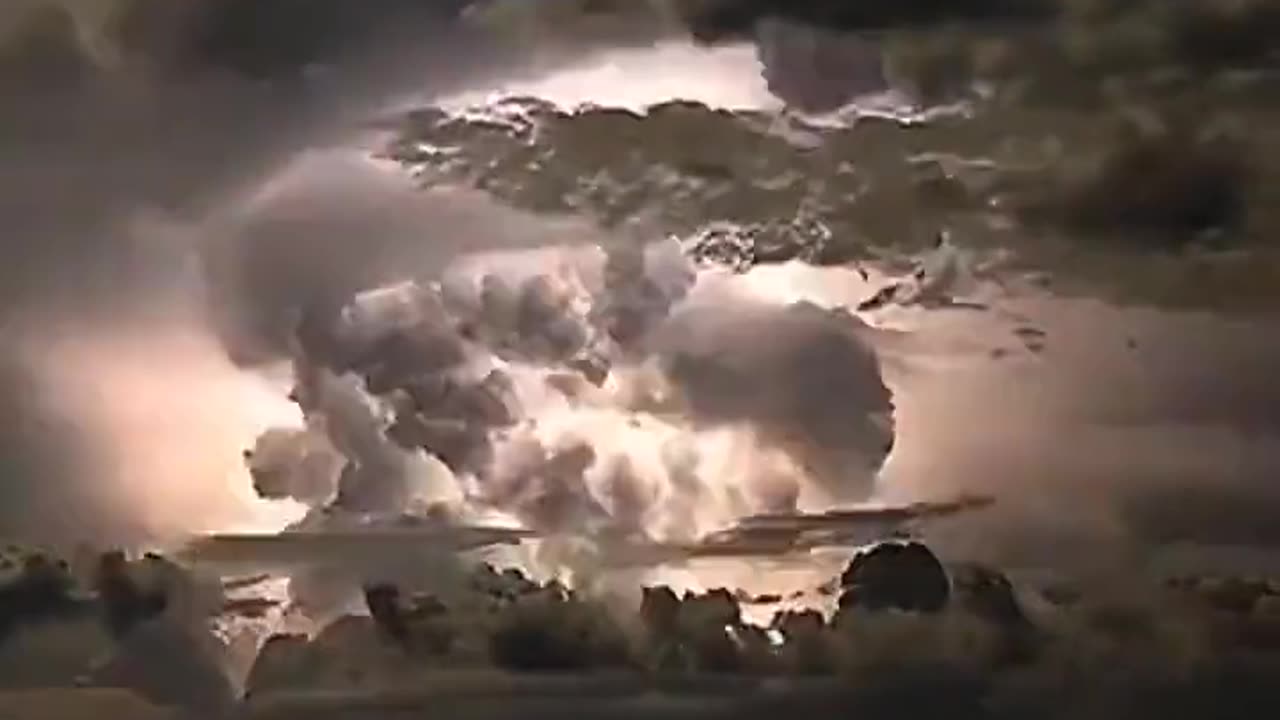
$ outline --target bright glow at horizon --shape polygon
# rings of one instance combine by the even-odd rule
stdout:
[[[498,99],[515,96],[536,97],[568,110],[588,105],[624,108],[639,111],[656,104],[674,100],[698,101],[714,108],[732,110],[776,110],[782,105],[768,90],[752,45],[744,45],[704,48],[682,41],[668,41],[650,47],[616,49],[590,54],[575,64],[529,79],[509,80],[434,99],[433,103],[445,108],[457,110],[484,106]]]

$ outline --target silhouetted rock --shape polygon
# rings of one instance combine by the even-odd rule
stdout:
[[[885,542],[855,556],[841,576],[842,593],[839,607],[876,611],[893,609],[912,612],[935,613],[944,609],[950,597],[950,582],[943,566],[935,554],[923,544],[916,542]]]
[[[685,645],[693,666],[692,669],[697,672],[720,673],[738,673],[744,670],[744,656],[734,639],[736,628],[703,626],[691,633]]]
[[[822,674],[830,671],[833,666],[833,659],[826,636],[827,624],[821,613],[814,610],[790,611],[778,613],[771,623],[772,627],[783,635],[784,643],[781,650],[785,666],[796,672],[803,674]]]
[[[780,603],[784,598],[781,594],[767,593],[755,594],[739,589],[734,592],[734,599],[739,603],[743,605],[767,605]]]
[[[307,652],[309,640],[304,634],[277,634],[270,637],[263,645],[253,665],[246,682],[246,696],[306,685],[307,677]]]
[[[810,638],[821,635],[826,630],[826,623],[821,613],[815,610],[802,610],[800,611],[786,611],[776,614],[772,622],[772,626],[783,634],[788,640]]]
[[[400,591],[398,587],[388,584],[379,584],[366,587],[364,593],[366,604],[375,623],[380,631],[387,637],[398,644],[407,646],[409,639],[408,627],[403,609],[400,604]]]
[[[630,652],[625,637],[602,607],[572,598],[559,598],[540,595],[530,597],[512,605],[502,614],[489,642],[490,657],[495,664],[504,669],[529,672],[548,671],[575,671],[627,666],[631,663]]]
[[[682,642],[695,668],[704,672],[738,672],[744,669],[744,659],[742,649],[735,639],[735,635],[744,628],[740,608],[732,593],[726,589],[718,588],[703,594],[686,594],[681,604],[679,623]]]
[[[737,650],[738,658],[737,663],[739,671],[751,675],[768,675],[776,673],[783,667],[782,661],[776,652],[766,630],[754,624],[746,624],[741,626],[727,628],[726,633]]]
[[[678,629],[679,616],[681,604],[680,600],[669,586],[663,585],[656,587],[646,587],[642,589],[640,616],[646,627],[653,634],[666,637],[673,635]]]
[[[744,624],[736,595],[725,589],[715,589],[702,594],[686,593],[681,599],[667,586],[644,589],[640,614],[649,633],[648,640],[650,659],[654,666],[662,670],[717,672],[761,672],[776,664],[771,656],[768,638],[761,629]]]
[[[722,588],[715,588],[703,594],[687,594],[682,605],[682,614],[694,623],[708,626],[715,625],[721,627],[737,626],[742,624],[741,610],[734,596],[729,590]]]
[[[8,633],[24,623],[45,621],[65,616],[76,611],[80,606],[73,596],[73,580],[66,564],[37,552],[21,559],[9,557],[4,561],[15,567],[9,567],[9,580],[0,582],[0,641],[4,640]]]
[[[174,617],[165,616],[139,625],[120,640],[113,655],[89,674],[88,683],[95,686],[128,688],[157,704],[196,710],[214,717],[229,710],[238,699],[239,691],[231,680],[226,648],[205,626]]]
[[[639,614],[646,633],[644,638],[649,665],[660,671],[679,671],[687,669],[690,663],[684,651],[680,623],[681,600],[669,586],[643,587]]]
[[[448,608],[436,597],[428,595],[418,596],[408,599],[403,598],[399,588],[389,584],[378,584],[366,587],[364,592],[367,605],[376,626],[384,636],[406,651],[439,654],[448,653],[454,640],[454,634],[447,621]]]
[[[511,568],[497,569],[486,563],[482,563],[474,571],[470,579],[471,589],[488,596],[500,604],[512,602],[523,596],[536,592],[541,587],[517,569]]]
[[[106,553],[100,557],[94,580],[94,588],[99,595],[105,622],[110,632],[118,638],[123,638],[139,625],[162,614],[167,607],[167,599],[161,590],[142,587],[131,573],[130,564],[124,553],[118,551]]]

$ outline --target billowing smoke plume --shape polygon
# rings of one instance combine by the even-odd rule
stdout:
[[[772,306],[758,301],[693,307],[675,319],[661,346],[668,374],[685,399],[694,419],[710,424],[748,423],[760,432],[763,439],[790,450],[803,467],[834,496],[843,499],[866,499],[876,472],[893,446],[892,405],[890,393],[880,376],[878,358],[859,329],[868,329],[856,316],[807,304]]]
[[[341,308],[313,308],[299,324],[296,399],[308,421],[308,430],[288,436],[289,450],[276,455],[293,466],[274,469],[260,487],[309,502],[317,511],[387,515],[423,510],[425,498],[452,508],[450,516],[504,515],[548,538],[542,553],[544,562],[574,564],[584,541],[605,552],[621,543],[688,543],[756,512],[795,512],[803,506],[866,498],[893,442],[893,406],[865,325],[854,316],[807,305],[774,305],[734,292],[717,273],[699,274],[675,241],[558,248],[465,259],[446,270],[439,282],[411,282],[359,293]],[[317,442],[346,458],[333,494],[312,491],[314,457],[301,449]],[[449,468],[427,487],[414,467],[428,455]]]
[[[335,144],[351,147],[353,130],[404,90],[431,95],[512,59],[478,34],[445,22],[460,3],[249,2],[132,0],[117,2],[6,2],[0,19],[0,216],[7,231],[0,287],[4,341],[0,370],[8,418],[0,443],[0,534],[56,544],[79,542],[138,544],[173,539],[191,530],[280,523],[280,513],[240,491],[240,455],[264,428],[302,421],[270,382],[237,366],[267,367],[287,355],[287,340],[298,310],[415,272],[430,274],[466,245],[546,242],[546,235],[522,229],[534,223],[473,197],[424,198],[403,179],[353,153],[327,151]],[[305,12],[307,32],[293,27]]]
[[[311,429],[295,430],[274,428],[259,436],[253,449],[245,454],[255,490],[261,497],[272,500],[295,499],[307,505],[318,505],[331,501],[336,493],[339,473],[344,463],[342,456],[332,445],[327,437]]]
[[[300,412],[276,396],[275,383],[244,372],[288,358],[295,326],[335,311],[360,290],[405,280],[420,289],[457,255],[479,249],[595,241],[579,228],[533,220],[464,193],[422,194],[358,152],[328,151],[334,143],[351,146],[351,127],[370,119],[387,97],[439,93],[492,70],[522,65],[518,52],[493,43],[483,23],[452,23],[463,2],[295,3],[285,0],[27,0],[0,10],[0,88],[7,109],[0,123],[0,211],[10,238],[0,282],[7,342],[0,373],[15,421],[0,442],[5,466],[0,534],[59,544],[81,541],[133,544],[167,540],[208,526],[275,525],[292,511],[288,499],[373,511],[401,509],[421,496],[450,497],[439,486],[443,462],[462,495],[481,506],[508,504],[497,490],[518,467],[503,449],[520,442],[555,458],[579,436],[606,431],[649,448],[639,454],[580,436],[597,454],[582,482],[623,526],[668,535],[712,528],[741,510],[786,507],[803,501],[799,477],[820,476],[822,487],[866,488],[866,473],[882,459],[881,440],[794,439],[819,426],[837,434],[842,421],[788,416],[803,402],[779,399],[799,390],[780,386],[741,418],[703,407],[711,390],[674,369],[679,346],[649,347],[693,281],[678,251],[651,252],[639,274],[636,253],[612,251],[593,266],[516,278],[507,270],[441,287],[434,315],[411,339],[396,334],[365,347],[369,322],[353,316],[338,348],[368,355],[326,358],[302,332]],[[243,493],[238,460],[264,427],[300,425],[261,440],[248,468],[268,507]],[[694,440],[679,440],[671,414],[700,407]],[[209,509],[209,517],[187,527],[199,513],[165,511],[167,501]],[[851,481],[835,480],[832,465],[849,460],[852,447]],[[521,500],[508,507],[532,518],[543,505]],[[764,361],[746,361],[745,373],[782,371]],[[197,469],[182,465],[198,446]],[[355,369],[369,387],[343,376]],[[307,32],[294,31],[304,12]]]

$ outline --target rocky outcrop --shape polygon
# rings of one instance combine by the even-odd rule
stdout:
[[[780,655],[785,666],[800,674],[822,674],[830,672],[835,665],[830,641],[827,635],[828,627],[825,619],[822,614],[814,610],[780,612],[775,616],[771,625],[773,629],[780,633],[783,639]]]
[[[246,697],[304,686],[314,678],[309,677],[309,668],[306,661],[309,638],[300,634],[276,634],[266,640],[253,664],[246,683]]]
[[[951,596],[951,585],[946,570],[936,555],[926,546],[917,542],[885,542],[855,556],[842,575],[840,581],[843,592],[839,600],[840,608],[872,611],[895,610],[924,613],[937,613],[945,609]]]
[[[496,626],[489,638],[489,654],[493,663],[502,669],[530,672],[558,672],[627,667],[631,662],[631,655],[626,638],[604,608],[566,594],[554,592],[545,592],[519,600],[501,613]]]
[[[100,557],[94,580],[94,587],[98,594],[104,621],[109,631],[117,638],[125,637],[141,624],[157,617],[166,609],[168,599],[160,589],[144,587],[135,577],[125,553],[119,552],[109,552]]]
[[[13,630],[27,623],[53,621],[76,613],[84,607],[73,595],[73,580],[66,563],[40,553],[29,554],[22,558],[20,552],[5,553],[1,561],[6,567],[0,577],[0,643]]]
[[[781,657],[775,651],[765,629],[744,621],[736,594],[724,589],[714,589],[704,593],[689,593],[679,596],[667,586],[644,588],[640,614],[645,629],[644,660],[647,666],[659,672],[733,673],[752,674],[775,672],[780,668]]]
[[[238,701],[240,693],[232,679],[226,656],[226,647],[204,627],[167,616],[140,625],[123,638],[110,658],[91,672],[86,681],[92,686],[127,688],[160,705],[196,709],[209,713],[225,712]]]

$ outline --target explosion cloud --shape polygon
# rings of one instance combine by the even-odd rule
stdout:
[[[1225,174],[1201,132],[1153,132],[1137,157],[1102,145],[1110,129],[1073,108],[1024,113],[1027,89],[971,87],[970,70],[999,85],[1012,51],[982,30],[978,48],[950,44],[993,17],[1015,44],[1063,51],[1053,89],[1098,77],[1157,106],[1169,88],[1256,120],[1231,83],[1268,88],[1269,77],[1227,78],[1186,42],[1216,35],[1228,67],[1272,57],[1263,0],[1198,13],[1177,5],[1140,59],[1074,41],[1119,8],[1089,2],[1060,19],[1023,11],[1043,3],[862,3],[830,19],[848,32],[805,31],[782,22],[826,3],[710,2],[693,21],[703,38],[754,37],[761,65],[718,69],[764,75],[702,105],[683,97],[645,110],[650,93],[584,88],[616,59],[658,58],[648,90],[702,55],[689,41],[597,55],[566,77],[498,77],[537,96],[460,110],[482,85],[443,95],[458,65],[511,59],[468,30],[450,40],[416,22],[456,4],[311,2],[313,28],[292,34],[305,4],[287,0],[130,0],[120,3],[28,2],[0,10],[0,86],[15,109],[0,120],[0,215],[14,229],[0,289],[0,383],[14,419],[0,435],[0,532],[43,543],[152,546],[215,530],[174,556],[204,571],[252,573],[220,584],[152,556],[102,555],[93,582],[78,581],[87,561],[0,557],[0,685],[126,684],[158,701],[253,714],[288,710],[238,698],[245,682],[257,689],[352,691],[317,701],[350,715],[465,698],[490,712],[561,712],[559,704],[513,697],[562,690],[585,713],[588,690],[617,712],[649,716],[676,705],[654,687],[734,715],[1017,717],[1237,717],[1276,674],[1278,586],[1257,575],[1274,562],[1277,468],[1274,315],[1228,320],[1220,313],[1128,308],[1060,295],[974,248],[1015,245],[1018,263],[1092,252],[1129,284],[1169,280],[1125,271],[1166,265],[1190,276],[1226,261],[1273,271],[1266,248],[1240,245],[1232,233],[1266,231],[1267,126],[1259,121]],[[1074,248],[1075,232],[1118,228],[1156,237],[1185,228],[1175,254],[1153,256]],[[433,106],[406,119],[385,163],[359,127],[407,90]],[[629,16],[627,43],[659,30],[626,13],[676,9],[655,3],[558,3],[559,18]],[[624,679],[552,681],[482,673],[608,669]],[[1194,83],[1155,72],[1183,53],[1198,56]],[[1243,566],[1250,577],[1167,577],[1166,561],[1194,576],[1188,556],[1222,575]],[[897,122],[849,99],[889,89],[907,94],[886,99]],[[1163,162],[1179,138],[1198,144],[1195,163]],[[252,674],[248,664],[266,633],[300,629],[316,637],[272,637]],[[1078,146],[1097,172],[1055,171]],[[1074,235],[1066,251],[1037,236],[1050,229]],[[752,54],[741,47],[715,54],[717,67]],[[931,257],[914,252],[942,226],[942,233]],[[781,97],[740,108],[766,85]],[[602,97],[629,107],[568,107]],[[1056,216],[1084,203],[1087,223]],[[549,3],[513,3],[537,19]],[[1133,3],[1128,22],[1160,4]],[[419,695],[382,694],[399,683]]]
[[[334,506],[355,512],[398,512],[411,507],[407,459],[424,452],[447,465],[465,512],[499,511],[544,534],[596,538],[596,542],[692,540],[751,512],[795,510],[802,495],[864,500],[893,442],[892,403],[860,320],[810,306],[774,307],[696,284],[698,274],[672,242],[646,246],[531,250],[522,266],[479,257],[459,262],[436,283],[419,282],[360,293],[326,320],[311,320],[296,363],[301,381],[295,394],[311,427],[347,458]],[[710,373],[695,363],[723,357],[727,364]],[[766,348],[753,341],[764,332],[780,340]]]
[[[485,241],[498,247],[546,242],[525,220],[471,194],[427,200],[402,177],[367,159],[360,127],[403,90],[432,93],[511,61],[506,52],[461,28],[441,33],[458,4],[405,2],[367,12],[344,2],[306,5],[309,35],[289,28],[303,10],[288,2],[126,1],[118,2],[15,2],[0,9],[0,88],[6,109],[0,126],[0,210],[6,229],[6,261],[0,275],[5,340],[0,376],[14,421],[0,435],[5,477],[0,488],[0,535],[66,547],[81,541],[134,546],[169,543],[214,527],[278,527],[293,511],[286,505],[261,503],[243,489],[237,456],[266,427],[301,423],[274,383],[300,307],[343,301],[351,292],[401,279],[406,266],[429,268]],[[420,228],[431,224],[449,230],[423,244]],[[271,490],[272,497],[324,494],[315,483],[304,492]],[[316,62],[325,73],[303,72]]]

